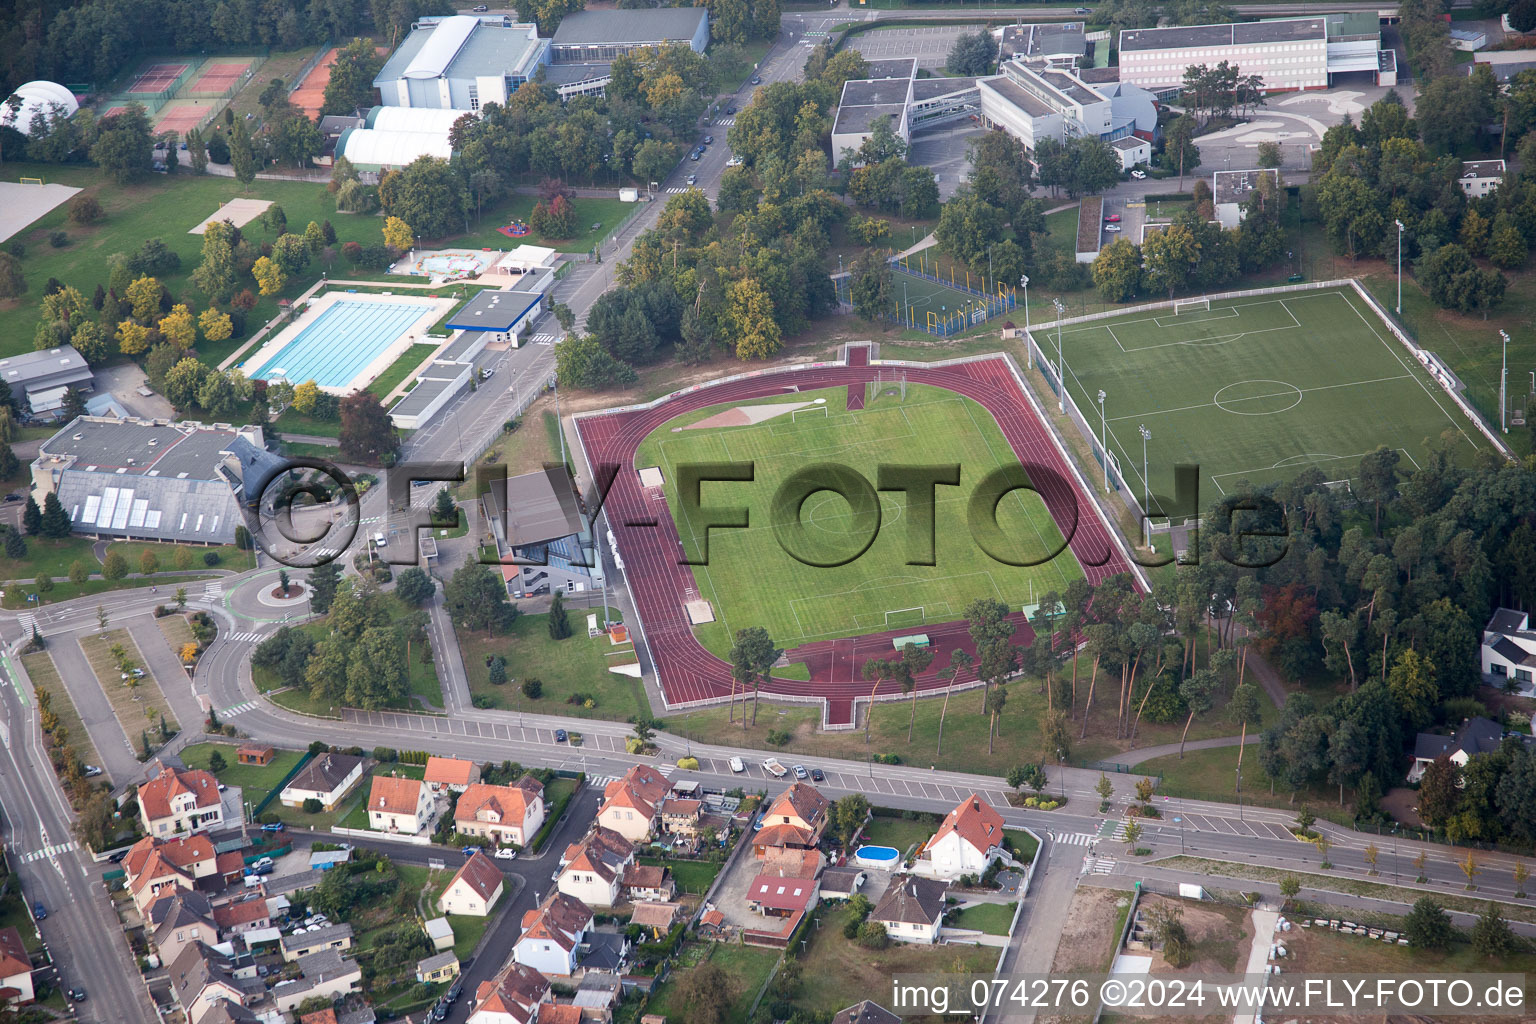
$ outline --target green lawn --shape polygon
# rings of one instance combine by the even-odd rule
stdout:
[[[708,960],[723,970],[731,984],[731,1007],[725,1017],[725,1024],[746,1024],[749,1010],[780,956],[779,951],[743,945],[715,943],[708,948]],[[646,1014],[658,1014],[670,1020],[686,1021],[688,1007],[673,999],[683,972],[675,972],[651,997],[646,1007]]]
[[[242,787],[244,798],[254,809],[272,790],[299,762],[303,754],[297,751],[277,750],[271,763],[265,766],[245,765],[236,762],[236,746],[227,744],[201,743],[185,747],[180,755],[188,767],[206,769],[212,752],[218,751],[226,762],[226,767],[216,774],[221,783]]]
[[[656,857],[643,856],[637,859],[643,864],[665,866],[670,868],[679,892],[698,895],[706,893],[723,866],[723,862],[682,860]]]
[[[1098,390],[1106,391],[1110,450],[1117,456],[1128,485],[1141,492],[1142,451],[1137,425],[1150,427],[1151,490],[1157,494],[1174,494],[1174,464],[1194,463],[1200,467],[1202,495],[1211,501],[1240,489],[1245,480],[1256,486],[1275,483],[1314,465],[1331,481],[1353,477],[1361,457],[1381,444],[1404,451],[1403,468],[1409,473],[1422,455],[1421,442],[1451,428],[1460,434],[1453,457],[1464,462],[1489,445],[1358,297],[1344,289],[1221,301],[1208,311],[1154,311],[1067,327],[1063,333],[1070,393],[1085,415],[1092,412]]]
[[[89,733],[85,728],[51,657],[46,651],[22,655],[21,660],[34,686],[50,693],[50,708],[58,717],[61,723],[68,731],[69,742],[84,763],[102,767],[102,762]]]
[[[1141,773],[1148,776],[1163,775],[1157,791],[1163,796],[1236,803],[1238,747],[1186,751],[1182,759],[1176,754],[1150,760],[1136,766]],[[1261,767],[1253,731],[1249,730],[1250,739],[1242,759],[1242,802],[1287,809],[1309,805],[1320,817],[1339,812],[1337,786],[1324,786],[1300,792],[1293,801],[1291,791],[1282,784],[1274,784]]]
[[[536,195],[514,194],[486,210],[473,231],[466,235],[453,237],[448,246],[509,250],[521,244],[534,244],[554,248],[562,252],[579,253],[590,251],[595,244],[613,234],[625,217],[639,209],[638,204],[624,203],[615,198],[577,197],[572,200],[579,232],[570,239],[549,239],[535,233],[522,238],[511,238],[496,230],[514,220],[529,221],[533,207],[539,200]]]
[[[946,918],[945,924],[951,927],[975,930],[991,935],[1007,935],[1012,922],[1017,904],[979,904],[953,913]]]
[[[37,934],[35,926],[29,916],[23,896],[16,889],[18,882],[14,876],[7,879],[8,886],[4,896],[0,898],[0,928],[13,927],[20,933],[24,945],[28,952],[36,952],[42,949],[44,944]]]
[[[863,832],[860,842],[864,845],[877,845],[893,847],[904,855],[912,851],[917,844],[926,842],[934,834],[938,827],[936,823],[877,815],[873,817]]]
[[[318,419],[301,414],[290,405],[273,422],[273,426],[282,434],[297,434],[336,438],[339,434],[339,419],[333,420]]]
[[[587,609],[567,608],[573,634],[560,642],[549,639],[547,614],[520,615],[508,633],[487,639],[482,633],[460,634],[459,638],[472,694],[490,696],[495,707],[544,713],[619,720],[650,712],[640,680],[608,671],[614,655],[621,657],[633,651],[633,645],[612,646],[606,635],[588,639],[586,632]],[[507,658],[508,685],[498,687],[490,684],[486,658],[496,653]],[[541,698],[532,701],[521,693],[521,682],[535,676],[544,684]],[[594,708],[565,702],[574,694],[588,694],[595,702]],[[617,620],[617,608],[610,613]]]
[[[368,391],[381,399],[388,395],[427,360],[437,348],[436,344],[422,343],[411,346],[396,360],[368,385]]]
[[[1032,834],[1021,829],[1006,829],[1011,835],[1007,837],[1011,840],[1014,850],[1015,859],[1022,862],[1032,862],[1038,850],[1039,842]]]
[[[92,542],[89,538],[73,536],[59,540],[51,540],[38,536],[26,537],[27,555],[15,560],[0,555],[0,573],[8,581],[24,581],[28,583],[38,576],[66,577],[74,561],[82,561],[95,573],[101,565],[92,553]],[[137,567],[130,565],[130,571],[137,571]]]
[[[364,829],[370,828],[366,803],[371,788],[371,779],[376,776],[388,776],[392,774],[402,777],[420,779],[424,778],[425,766],[419,765],[395,764],[377,764],[371,773],[360,781],[353,795],[348,798],[347,805],[338,809],[339,814],[335,823],[337,827]]]
[[[67,581],[55,583],[52,589],[45,594],[43,604],[54,604],[117,590],[156,586],[173,588],[180,586],[190,586],[210,577],[200,574],[189,574],[185,576],[144,578],[132,577],[118,581],[109,581],[97,577],[78,585]],[[0,606],[9,609],[29,608],[28,596],[36,592],[36,586],[28,585],[6,588]]]
[[[717,620],[694,631],[706,648],[724,656],[736,628],[762,625],[783,648],[825,639],[955,620],[972,599],[991,596],[1015,606],[1048,589],[1062,589],[1082,572],[1037,493],[1015,489],[996,507],[1009,558],[1043,565],[1008,566],[988,556],[961,524],[975,483],[992,468],[1019,465],[992,416],[974,402],[945,389],[912,384],[904,400],[883,390],[863,411],[846,411],[846,388],[800,393],[750,404],[806,403],[806,409],[748,426],[687,429],[690,425],[734,406],[715,406],[684,414],[658,427],[638,448],[636,467],[661,466],[670,506],[689,556],[700,559],[703,528],[678,502],[676,466],[687,463],[753,460],[755,481],[707,485],[705,504],[744,506],[766,527],[776,490],[810,461],[842,463],[874,482],[879,463],[963,465],[963,486],[935,488],[937,550],[930,556],[913,546],[906,528],[879,529],[910,514],[898,492],[884,492],[876,505],[856,509],[831,490],[814,493],[799,508],[798,559],[783,550],[775,529],[714,530],[709,533],[708,564],[693,568],[699,595],[711,602]],[[877,529],[872,544],[859,555],[860,546]],[[933,565],[907,564],[926,557]]]
[[[135,542],[119,542],[108,545],[108,553],[117,552],[123,556],[131,573],[140,572],[143,552],[154,551],[158,564],[158,571],[164,572],[178,570],[198,572],[210,568],[231,570],[237,572],[255,568],[255,551],[241,549],[233,545],[207,547],[184,545]],[[210,553],[216,555],[218,560],[212,567],[208,565],[204,557]]]

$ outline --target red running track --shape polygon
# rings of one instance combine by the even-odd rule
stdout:
[[[732,685],[730,664],[705,650],[693,636],[682,597],[695,584],[663,493],[642,488],[633,460],[638,446],[652,431],[678,415],[711,405],[841,386],[864,388],[878,370],[870,366],[827,366],[804,371],[785,371],[680,393],[654,408],[580,418],[577,423],[591,467],[620,467],[605,501],[609,527],[615,534],[657,676],[669,707],[728,698]],[[976,401],[992,414],[1016,455],[1027,468],[1048,509],[1092,584],[1131,570],[1089,502],[1075,490],[1070,471],[1001,357],[942,367],[906,367],[908,381],[942,387]],[[902,630],[795,647],[792,657],[809,662],[810,681],[771,680],[763,694],[801,701],[822,701],[826,724],[851,724],[853,702],[872,693],[860,674],[863,660],[891,650],[890,639]],[[964,621],[923,627],[939,650],[932,669],[917,680],[918,691],[943,688],[948,683],[936,673],[948,665],[948,651],[968,643]],[[1017,641],[1028,644],[1034,636],[1017,612]],[[898,682],[882,682],[878,694],[901,693]],[[956,681],[974,682],[974,675]]]

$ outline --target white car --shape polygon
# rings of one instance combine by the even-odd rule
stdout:
[[[495,859],[500,859],[511,860],[515,859],[517,855],[517,851],[510,847],[502,847],[497,849],[493,855]]]
[[[1117,224],[1108,224],[1103,227],[1106,232],[1115,233],[1120,232],[1122,229],[1121,225]]]
[[[1146,172],[1138,169],[1135,169],[1130,172],[1132,178],[1139,180],[1144,180],[1147,176]]]
[[[791,768],[796,778],[800,780],[806,780],[810,775],[803,765],[796,764]]]
[[[775,778],[781,778],[787,773],[787,769],[774,758],[769,757],[762,762],[763,769]]]
[[[743,760],[738,756],[734,756],[729,759],[729,764],[730,770],[734,773],[740,773],[745,771],[745,766]]]
[[[727,162],[727,167],[735,167],[743,165],[743,160],[738,156],[732,156]]]
[[[696,185],[697,181],[697,174],[689,174],[686,180],[686,184],[690,186]]]

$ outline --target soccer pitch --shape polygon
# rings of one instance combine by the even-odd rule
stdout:
[[[668,505],[690,558],[697,558],[703,530],[682,513],[676,490],[677,465],[691,462],[754,461],[754,482],[702,484],[701,506],[747,506],[750,527],[709,531],[708,564],[692,567],[698,594],[712,603],[716,621],[694,628],[703,646],[723,656],[736,629],[762,625],[784,649],[803,643],[960,619],[966,604],[977,597],[995,597],[1016,610],[1048,590],[1059,590],[1084,574],[1038,494],[1015,490],[999,504],[998,523],[1018,553],[1042,564],[1019,567],[996,562],[975,544],[966,525],[967,502],[978,481],[998,466],[1018,463],[992,416],[977,403],[941,388],[908,383],[904,400],[895,384],[887,384],[862,410],[846,411],[846,387],[715,406],[684,414],[659,427],[638,447],[635,466],[662,468]],[[903,491],[880,491],[879,531],[869,549],[848,564],[823,569],[799,562],[781,548],[769,521],[773,495],[789,475],[817,463],[838,463],[857,471],[874,486],[880,465],[961,465],[960,486],[935,488],[935,565],[909,565],[908,515]],[[874,524],[873,513],[857,513],[838,493],[822,491],[812,494],[799,511],[806,535],[825,554],[855,550]],[[728,410],[789,403],[803,407],[750,425],[688,429],[689,425]]]
[[[1354,477],[1360,457],[1384,445],[1403,452],[1402,469],[1411,473],[1423,456],[1423,443],[1451,429],[1458,436],[1453,455],[1460,462],[1489,443],[1360,298],[1348,288],[1212,301],[1210,310],[1157,310],[1062,327],[1061,339],[1068,389],[1096,437],[1107,426],[1108,446],[1139,503],[1144,485],[1140,425],[1151,431],[1147,449],[1152,493],[1173,496],[1175,464],[1199,465],[1202,508],[1222,496],[1288,479],[1307,467],[1317,466],[1330,482]],[[1036,343],[1053,363],[1056,358],[1056,330],[1035,330]],[[1097,395],[1106,392],[1102,426]]]

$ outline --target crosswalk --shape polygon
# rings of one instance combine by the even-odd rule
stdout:
[[[557,341],[557,336],[552,334],[536,334],[531,339],[534,344],[541,345],[552,345]]]
[[[1097,875],[1105,875],[1109,874],[1113,871],[1116,861],[1112,858],[1099,857],[1094,859],[1089,873]]]
[[[605,787],[610,783],[616,781],[622,777],[609,775],[589,780],[590,785],[600,788]],[[655,770],[664,777],[668,777],[678,769],[674,763],[664,763],[654,766]]]
[[[694,186],[674,186],[672,187],[667,187],[664,191],[668,194],[681,194],[689,191]]]
[[[263,635],[262,633],[251,631],[229,634],[226,639],[236,642],[245,643],[253,643],[262,639]]]
[[[731,126],[735,124],[736,120],[736,116],[729,116],[721,118],[717,118],[715,124],[719,126]]]
[[[22,862],[31,863],[44,858],[49,858],[61,853],[71,852],[78,848],[77,843],[72,840],[64,843],[51,845],[41,849],[30,851],[22,855]]]
[[[1126,840],[1126,831],[1130,821],[1122,819],[1114,823],[1113,827],[1108,834],[1109,839],[1122,842]]]
[[[249,701],[218,710],[217,713],[221,719],[226,719],[254,709],[258,706],[256,701]]]
[[[19,618],[19,624],[24,638],[30,638],[36,628],[36,617],[31,613],[24,613]]]
[[[1090,845],[1096,837],[1090,834],[1081,832],[1067,833],[1049,832],[1048,834],[1052,841],[1065,845],[1082,846]]]
[[[205,583],[203,594],[204,598],[209,599],[220,599],[223,594],[223,585],[222,581],[213,581]]]

